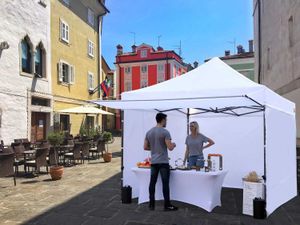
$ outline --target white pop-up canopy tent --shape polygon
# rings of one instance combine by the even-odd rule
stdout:
[[[138,161],[142,161],[149,153],[143,150],[143,145],[145,133],[156,124],[155,115],[158,111],[166,112],[168,116],[168,123],[167,128],[177,146],[175,150],[169,153],[170,158],[170,164],[174,164],[175,160],[184,156],[186,135],[188,122],[192,120],[198,121],[200,128],[200,132],[214,140],[216,144],[205,151],[205,157],[209,153],[222,153],[224,160],[224,169],[229,171],[224,182],[224,186],[242,188],[242,178],[252,171],[265,176],[266,180],[266,207],[268,215],[278,207],[297,195],[296,168],[296,145],[295,104],[275,93],[266,87],[253,82],[242,75],[217,58],[214,59],[183,75],[156,85],[138,90],[122,93],[122,100],[116,101],[104,101],[98,100],[93,102],[105,106],[124,110],[124,119],[123,136],[124,140],[123,157],[123,185],[131,185],[133,189],[133,195],[137,197],[138,187],[136,178],[131,170]]]

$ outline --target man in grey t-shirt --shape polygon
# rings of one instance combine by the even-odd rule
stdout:
[[[167,115],[159,112],[156,116],[157,125],[148,131],[145,138],[144,145],[144,150],[151,151],[151,174],[149,188],[149,200],[150,198],[149,206],[150,210],[155,210],[155,187],[159,172],[161,176],[163,188],[164,202],[164,207],[166,211],[170,211],[177,210],[177,207],[173,206],[170,201],[169,186],[170,169],[169,165],[168,152],[168,148],[171,152],[176,146],[176,144],[171,142],[171,136],[168,130],[165,129],[167,121]]]

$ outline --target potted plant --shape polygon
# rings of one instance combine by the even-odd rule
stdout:
[[[52,179],[53,180],[57,180],[61,179],[63,172],[63,166],[58,165],[58,160],[57,156],[58,156],[56,148],[64,141],[64,134],[60,132],[52,132],[48,134],[47,139],[53,148],[55,161],[55,165],[52,165],[50,168],[50,175]]]
[[[111,154],[108,150],[108,144],[111,143],[112,143],[113,139],[112,133],[110,132],[104,131],[101,136],[102,136],[103,140],[104,141],[106,145],[105,152],[103,154],[103,158],[105,162],[110,162],[112,158],[112,152]]]

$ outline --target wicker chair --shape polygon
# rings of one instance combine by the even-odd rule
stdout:
[[[82,148],[82,152],[81,152],[83,160],[83,162],[84,164],[84,160],[87,159],[88,159],[89,162],[89,154],[90,146],[89,142],[84,142]]]
[[[12,143],[12,147],[15,154],[15,158],[14,162],[15,170],[18,175],[19,171],[19,167],[20,165],[24,165],[25,161],[24,154],[25,148],[23,144],[19,143]],[[25,166],[24,169],[25,171]]]
[[[27,172],[27,168],[29,167],[33,167],[35,168],[35,172],[40,172],[40,167],[46,167],[47,174],[48,172],[48,167],[47,156],[49,151],[48,147],[37,148],[35,155],[35,158],[31,160],[26,160],[24,164],[25,173]]]
[[[14,152],[3,152],[1,153],[0,154],[0,177],[4,177],[13,175],[14,183],[15,187],[16,185],[16,178],[14,170]]]
[[[99,159],[100,157],[100,152],[102,157],[103,157],[103,152],[105,152],[105,141],[104,141],[100,139],[100,141],[99,139],[96,143],[96,147],[94,147],[90,148],[90,152],[92,153],[92,158],[94,158],[94,153],[96,154],[96,158]]]
[[[64,154],[64,165],[66,159],[74,161],[73,162],[73,164],[76,164],[76,161],[81,160],[81,163],[83,163],[83,158],[81,153],[83,145],[83,143],[75,143],[74,147],[73,147],[72,151]]]

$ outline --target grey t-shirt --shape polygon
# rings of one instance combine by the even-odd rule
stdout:
[[[207,142],[208,142],[208,138],[202,134],[198,134],[196,137],[190,136],[192,135],[187,136],[185,143],[188,147],[189,151],[189,156],[202,155],[203,155],[203,144]]]
[[[165,140],[171,140],[171,137],[169,131],[164,128],[160,127],[154,127],[148,131],[146,135],[145,139],[149,142],[151,151],[151,164],[168,163],[169,163],[167,147]]]

